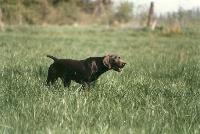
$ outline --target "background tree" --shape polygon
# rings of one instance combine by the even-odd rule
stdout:
[[[177,18],[180,24],[184,23],[183,22],[183,20],[185,12],[183,8],[181,7],[179,7],[177,15]]]
[[[127,22],[131,20],[133,16],[133,4],[129,2],[124,2],[120,3],[120,4],[117,8],[117,9],[116,16],[115,14],[117,20],[120,22]]]

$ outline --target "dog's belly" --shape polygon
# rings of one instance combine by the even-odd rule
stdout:
[[[81,84],[84,80],[84,75],[78,72],[68,71],[70,72],[65,72],[64,77],[66,78],[74,81]]]
[[[84,74],[85,73],[81,74],[83,73],[74,72],[68,73],[70,72],[66,73],[65,72],[65,77],[74,81],[81,84],[84,82],[88,82],[89,83],[98,79],[99,75],[90,75],[86,73]]]

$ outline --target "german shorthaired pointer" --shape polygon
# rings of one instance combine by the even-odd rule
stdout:
[[[112,69],[118,72],[121,72],[126,63],[122,60],[121,60],[119,56],[115,55],[109,55],[101,57],[91,57],[84,60],[61,59],[58,59],[52,56],[48,55],[46,56],[54,60],[54,63],[50,65],[48,72],[47,82],[48,86],[51,82],[52,85],[58,78],[61,78],[65,87],[69,87],[72,80],[83,85],[81,86],[86,89],[88,89],[89,85],[89,83],[98,79],[100,75],[101,75],[107,71]]]

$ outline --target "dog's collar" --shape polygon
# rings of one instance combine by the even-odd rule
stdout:
[[[103,61],[103,65],[106,67],[107,67],[105,63]]]
[[[109,68],[103,61],[103,65],[109,70],[112,68]]]

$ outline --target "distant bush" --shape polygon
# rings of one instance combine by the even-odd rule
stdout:
[[[132,19],[132,10],[133,6],[132,3],[126,2],[121,3],[115,11],[112,5],[112,0],[101,0],[103,1],[97,0],[41,0],[21,0],[19,1],[7,0],[5,1],[0,1],[0,7],[2,11],[3,15],[3,23],[10,25],[15,24],[19,25],[26,24],[56,24],[61,25],[68,24],[81,23],[88,24],[92,22],[104,24],[111,24],[115,22],[119,22],[122,23],[127,22]]]
[[[115,15],[116,19],[120,22],[127,22],[131,20],[133,16],[133,12],[132,14],[133,8],[133,4],[128,2],[124,2],[122,3],[117,7],[117,11]]]
[[[3,17],[3,21],[7,24],[40,24],[44,23],[51,24],[70,24],[77,20],[78,16],[79,8],[74,1],[72,2],[62,2],[55,4],[47,0],[42,1],[36,0],[37,1],[29,0],[23,0],[19,2],[9,0],[5,2],[0,2],[0,8],[2,9]]]
[[[172,27],[167,29],[163,29],[162,34],[165,36],[170,36],[174,34],[181,34],[182,32],[181,27],[179,26],[174,26]]]

